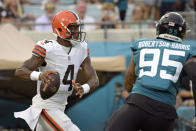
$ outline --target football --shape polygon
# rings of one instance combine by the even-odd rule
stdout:
[[[60,78],[59,73],[55,74],[49,74],[54,80],[55,81],[51,81],[49,85],[48,84],[45,91],[43,91],[44,86],[43,82],[41,82],[40,89],[40,94],[42,98],[43,100],[44,98],[44,100],[49,98],[53,96],[58,90],[60,86]]]

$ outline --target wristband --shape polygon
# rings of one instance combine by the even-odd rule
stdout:
[[[88,93],[90,90],[90,86],[87,84],[83,84],[82,87],[84,91],[84,94]]]
[[[30,75],[30,79],[34,81],[40,80],[39,79],[39,75],[40,77],[41,72],[36,71],[32,71]]]

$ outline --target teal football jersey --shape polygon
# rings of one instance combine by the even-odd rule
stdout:
[[[132,45],[131,43],[131,48],[134,56],[135,72],[137,77],[136,81],[133,86],[132,93],[135,93],[143,95],[170,105],[174,106],[176,102],[176,95],[178,91],[178,88],[180,80],[183,74],[182,73],[183,66],[186,62],[187,60],[193,56],[196,56],[196,47],[191,44],[187,43],[182,43],[170,41],[162,39],[154,39],[150,40],[143,40],[135,41]]]

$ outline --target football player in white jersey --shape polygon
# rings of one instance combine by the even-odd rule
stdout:
[[[68,96],[72,94],[73,87],[76,91],[76,94],[81,98],[84,94],[89,92],[91,88],[99,85],[99,81],[97,75],[95,71],[91,65],[87,44],[84,40],[86,34],[80,30],[80,21],[78,16],[74,12],[68,11],[61,11],[54,16],[52,23],[53,33],[57,34],[57,40],[45,40],[37,42],[32,52],[32,57],[24,62],[23,66],[16,69],[15,75],[18,77],[37,81],[37,95],[33,96],[32,104],[27,110],[20,112],[15,112],[14,115],[17,118],[22,118],[28,123],[29,127],[33,130],[36,128],[37,131],[43,131],[56,130],[60,131],[64,130],[69,131],[78,131],[79,129],[70,119],[64,112],[67,102]],[[42,99],[40,95],[40,85],[42,81],[46,85],[50,83],[53,79],[48,75],[52,73],[56,74],[57,71],[60,76],[61,81],[59,89],[56,94],[49,98],[45,100]],[[83,85],[75,82],[78,71],[80,67],[81,67],[88,79],[87,83]],[[35,70],[39,69],[39,71]]]

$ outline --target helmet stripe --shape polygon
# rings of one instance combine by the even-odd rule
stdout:
[[[66,27],[68,26],[65,26],[61,21],[61,25],[70,33],[72,32]]]
[[[61,37],[61,36],[58,30],[56,29],[55,29],[59,37]]]
[[[77,22],[80,20],[78,15],[75,13],[71,11],[70,11],[75,17]]]

